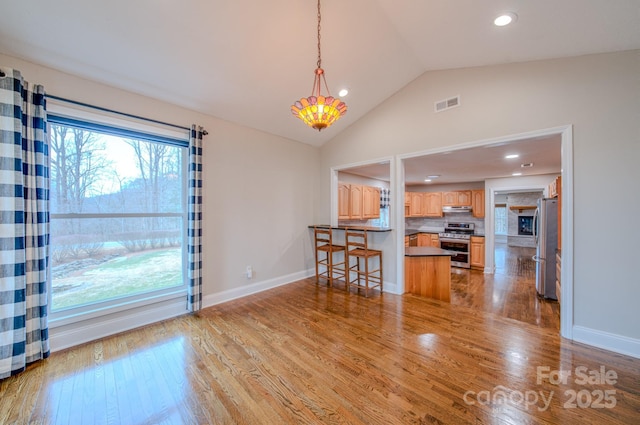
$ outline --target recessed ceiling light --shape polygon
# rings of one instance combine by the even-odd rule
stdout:
[[[427,178],[432,179],[436,179],[440,177],[440,175],[430,175],[428,176],[427,177]]]
[[[515,172],[517,173],[513,173],[512,176],[520,176],[523,174],[519,172]]]
[[[515,13],[511,12],[506,12],[495,18],[494,22],[494,26],[495,25],[500,27],[508,25],[516,21],[517,21],[517,16]]]
[[[433,180],[429,179],[425,179],[424,182],[430,182]]]
[[[518,158],[519,156],[519,154],[510,154],[505,156],[505,159],[509,159]]]
[[[338,97],[343,97],[347,96],[349,92],[348,89],[344,88],[346,89],[341,89],[338,94],[340,96]]]

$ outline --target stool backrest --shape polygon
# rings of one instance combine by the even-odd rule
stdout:
[[[315,243],[316,247],[324,245],[332,245],[332,233],[331,229],[329,229],[314,227],[314,235]]]
[[[347,251],[354,249],[360,249],[366,252],[368,249],[367,232],[366,230],[360,231],[351,230],[347,229],[345,233],[346,245]]]

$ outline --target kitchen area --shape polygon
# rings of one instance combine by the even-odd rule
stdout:
[[[453,253],[451,260],[451,266],[468,269],[484,270],[485,264],[485,243],[484,239],[485,219],[485,198],[484,183],[469,183],[465,189],[452,189],[448,188],[444,191],[420,191],[423,187],[409,188],[405,195],[405,247],[420,246],[429,246],[441,248]]]
[[[396,293],[418,293],[423,296],[433,290],[416,285],[411,279],[417,275],[410,270],[409,262],[416,262],[416,254],[442,257],[445,252],[447,259],[433,259],[433,263],[448,261],[447,268],[451,281],[451,302],[492,311],[505,313],[509,317],[535,316],[534,322],[551,323],[547,318],[558,315],[561,290],[561,240],[561,180],[559,170],[559,137],[549,137],[415,157],[403,160],[404,178],[401,198],[392,192],[397,185],[390,180],[391,172],[389,161],[342,169],[336,173],[338,188],[338,226],[368,225],[401,230],[402,234],[386,232],[377,237],[376,246],[385,249],[385,269],[390,280],[397,275],[399,280],[384,284]],[[553,249],[541,255],[537,252],[539,229],[537,201],[541,197],[558,199],[557,242]],[[344,201],[354,196],[361,200],[348,206],[358,214],[349,216]],[[440,265],[418,279],[431,279]],[[404,272],[394,274],[402,266],[400,261],[404,262]],[[548,276],[543,286],[540,282],[541,276]],[[394,244],[404,241],[404,250]],[[555,273],[546,272],[552,265]],[[378,206],[370,200],[378,198]],[[402,206],[393,203],[402,199]],[[367,209],[374,214],[364,213]]]

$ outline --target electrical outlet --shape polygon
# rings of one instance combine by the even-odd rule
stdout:
[[[251,279],[253,274],[253,271],[251,266],[250,265],[246,267],[246,277],[247,279]]]

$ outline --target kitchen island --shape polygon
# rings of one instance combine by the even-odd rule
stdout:
[[[405,291],[417,295],[437,299],[443,301],[450,302],[451,274],[451,260],[452,252],[438,248],[432,247],[407,247],[405,250]]]

